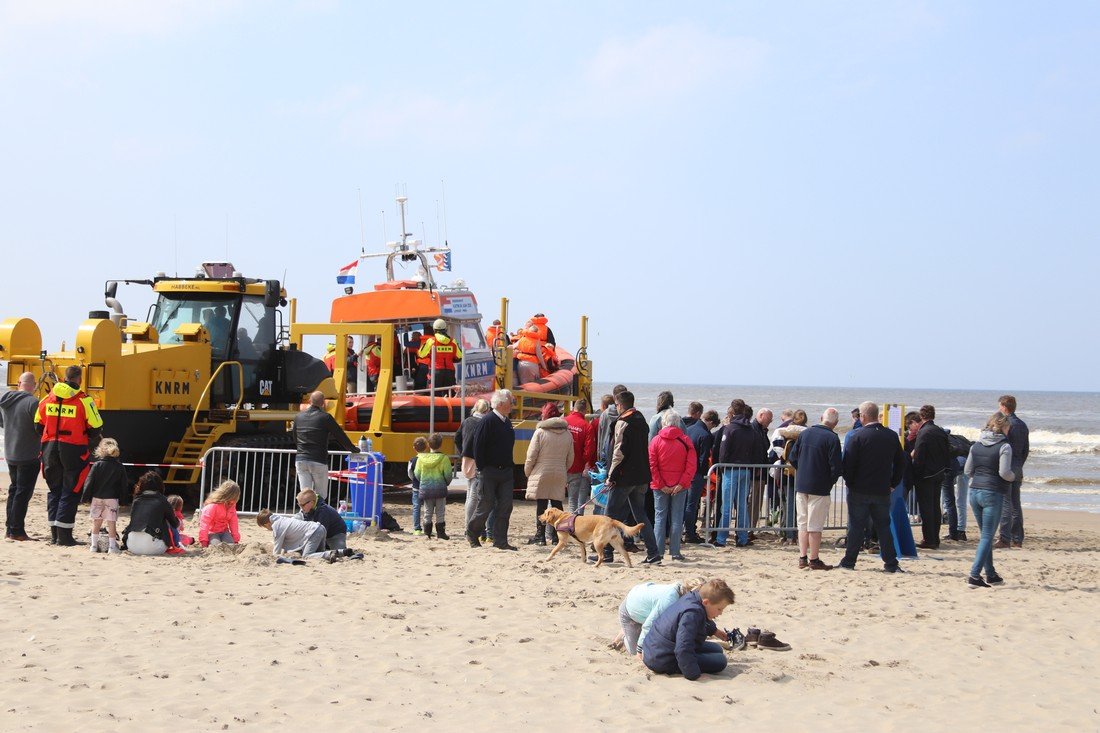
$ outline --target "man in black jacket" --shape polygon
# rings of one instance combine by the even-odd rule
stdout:
[[[494,513],[493,528],[493,546],[498,549],[516,551],[516,547],[508,543],[508,533],[513,504],[514,474],[514,461],[513,456],[515,435],[510,416],[515,401],[509,390],[499,390],[493,394],[490,402],[492,410],[482,418],[473,437],[473,453],[479,477],[480,492],[471,522],[467,524],[466,536],[472,548],[481,548],[479,537],[485,529],[490,513]],[[464,437],[464,448],[468,448],[469,437]]]
[[[901,480],[905,466],[905,459],[898,434],[881,425],[878,406],[871,401],[860,404],[861,429],[853,434],[843,455],[843,476],[848,488],[848,523],[845,555],[839,566],[853,571],[867,531],[869,517],[873,523],[879,538],[885,573],[900,572],[890,525],[890,496],[892,488]]]
[[[348,437],[331,415],[324,410],[325,399],[322,392],[316,391],[310,395],[310,407],[296,416],[293,421],[292,433],[295,439],[297,450],[295,466],[300,490],[311,489],[324,499],[328,498],[329,445],[331,440],[337,444],[338,449],[358,453],[358,448]]]
[[[914,484],[919,510],[921,515],[923,540],[917,547],[925,549],[935,549],[939,548],[942,513],[940,503],[940,489],[947,464],[951,459],[950,448],[946,432],[934,423],[935,409],[933,405],[924,405],[919,409],[920,423],[912,453]]]
[[[759,433],[751,425],[751,410],[742,399],[736,399],[731,402],[728,412],[729,422],[716,437],[713,452],[715,464],[751,465],[758,458],[759,444]],[[748,536],[749,517],[748,498],[751,485],[752,469],[728,467],[720,469],[720,502],[718,526],[726,528],[717,532],[715,542],[716,546],[726,546],[731,524],[731,509],[736,505],[737,519],[736,525],[746,528],[736,532],[736,544],[740,547],[750,544]]]
[[[616,400],[619,416],[614,425],[614,434],[608,478],[604,485],[610,489],[608,504],[608,516],[630,525],[630,515],[633,514],[633,523],[644,524],[642,537],[647,550],[647,556],[642,564],[657,564],[661,563],[653,527],[645,511],[645,493],[650,491],[650,476],[648,445],[649,426],[643,415],[634,408],[634,394],[628,390],[617,394]],[[609,548],[605,553],[605,563],[611,555]]]
[[[710,453],[714,438],[706,424],[702,421],[703,405],[698,402],[691,402],[688,408],[688,417],[683,419],[687,427],[685,433],[692,441],[695,448],[698,462],[685,507],[685,542],[700,544],[704,541],[697,533],[698,513],[703,490],[706,484]]]

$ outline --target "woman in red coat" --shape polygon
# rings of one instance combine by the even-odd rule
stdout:
[[[683,560],[680,550],[687,493],[697,468],[697,459],[693,441],[678,427],[681,418],[673,409],[667,409],[662,417],[661,423],[663,427],[649,445],[649,458],[651,477],[651,488],[654,493],[655,515],[655,530],[658,546],[658,557],[664,557],[665,539],[668,535],[672,560]]]

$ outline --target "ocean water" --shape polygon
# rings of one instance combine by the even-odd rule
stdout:
[[[1028,426],[1030,434],[1030,454],[1024,469],[1022,500],[1025,508],[1083,511],[1100,514],[1100,393],[1040,392],[1013,392],[1018,401],[1017,414]],[[766,407],[777,413],[785,408],[802,408],[815,423],[826,408],[835,407],[842,413],[838,433],[846,432],[851,426],[850,410],[865,400],[903,404],[907,410],[930,404],[936,406],[936,424],[974,440],[990,415],[998,408],[997,399],[1003,392],[986,391],[745,386],[670,384],[629,384],[644,415],[653,415],[657,393],[668,388],[675,396],[675,409],[684,413],[689,402],[697,400],[722,415],[732,399],[741,397],[756,410]],[[593,395],[610,393],[613,383],[596,382]]]

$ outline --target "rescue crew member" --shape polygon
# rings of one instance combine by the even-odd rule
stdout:
[[[42,438],[42,472],[48,486],[47,505],[47,516],[51,531],[51,545],[72,546],[79,544],[73,538],[73,530],[83,482],[89,468],[90,443],[98,443],[103,421],[92,399],[80,390],[82,374],[79,366],[72,365],[66,368],[64,381],[56,384],[49,395],[40,402],[35,418],[35,425]]]
[[[485,335],[488,347],[491,349],[495,348],[496,343],[500,337],[501,329],[501,321],[498,319],[494,319],[491,326],[486,330]]]
[[[335,343],[329,343],[326,347],[326,354],[322,361],[327,369],[331,372],[334,372],[335,368],[335,355],[336,347]]]
[[[417,364],[416,389],[424,389],[427,385],[432,363],[432,349],[435,348],[435,382],[432,387],[447,387],[456,385],[455,364],[462,361],[462,350],[456,340],[446,334],[447,322],[441,318],[433,322],[433,335],[422,340],[418,353]]]
[[[379,337],[375,336],[371,336],[364,350],[364,354],[366,361],[366,369],[368,385],[367,392],[376,392],[380,373],[382,353],[382,349]]]

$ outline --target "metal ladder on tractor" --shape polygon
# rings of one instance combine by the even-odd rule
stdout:
[[[230,366],[237,368],[237,384],[243,385],[243,370],[240,362],[228,361],[220,364],[211,376],[198,402],[190,424],[181,440],[170,442],[162,463],[170,465],[165,480],[165,485],[191,485],[199,480],[203,458],[224,434],[236,432],[238,415],[243,398],[243,388],[238,396],[236,404],[230,409],[207,410],[207,420],[199,420],[202,405],[206,402],[210,390],[224,367]]]

